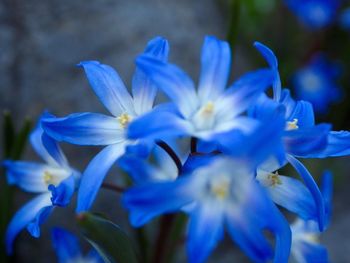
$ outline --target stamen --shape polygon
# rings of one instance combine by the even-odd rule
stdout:
[[[213,181],[210,184],[210,190],[213,195],[217,198],[222,200],[226,199],[230,192],[230,184],[228,179],[226,178],[221,178],[221,179]]]
[[[49,185],[52,184],[53,184],[53,175],[47,171],[44,171],[44,177],[43,177],[45,184]]]
[[[293,119],[293,121],[288,121],[286,124],[286,128],[284,129],[288,131],[290,130],[294,130],[299,128],[300,127],[296,124],[298,124],[298,119]]]
[[[282,183],[282,182],[280,178],[278,173],[276,172],[277,173],[272,173],[268,175],[268,179],[270,180],[270,186],[272,186],[281,185]]]
[[[118,118],[117,116],[117,118],[119,122],[123,128],[127,128],[126,127],[130,122],[132,118],[131,117],[131,116],[126,113],[121,114]]]
[[[214,106],[213,102],[209,101],[204,107],[203,105],[202,112],[203,114],[208,115],[212,114],[214,110]]]

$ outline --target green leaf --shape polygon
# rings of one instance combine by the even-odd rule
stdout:
[[[83,213],[77,216],[77,220],[83,234],[86,238],[99,253],[106,263],[137,263],[138,261],[132,244],[127,234],[118,226],[112,222],[106,219],[94,214],[88,213]]]
[[[29,135],[32,127],[32,123],[30,119],[26,119],[21,129],[15,139],[14,143],[12,147],[12,151],[11,158],[15,160],[21,159],[20,158],[24,151],[28,138]]]
[[[15,132],[12,117],[10,112],[8,111],[4,111],[3,114],[4,123],[3,126],[3,140],[4,150],[3,148],[4,157],[6,158],[10,157],[11,150],[13,145],[15,134]]]

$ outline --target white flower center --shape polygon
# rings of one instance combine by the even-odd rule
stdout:
[[[215,106],[213,102],[212,101],[208,101],[207,103],[200,107],[198,111],[193,115],[192,122],[194,126],[198,131],[209,130],[213,128],[215,123]]]

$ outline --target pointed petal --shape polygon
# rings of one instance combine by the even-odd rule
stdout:
[[[175,114],[169,112],[161,111],[153,111],[145,115],[136,119],[129,124],[127,132],[128,139],[139,139],[143,138],[154,139],[161,139],[165,137],[181,136],[191,134],[193,129],[191,124],[185,120],[181,118]]]
[[[287,209],[292,212],[296,213],[300,217],[306,220],[317,219],[317,215],[318,211],[314,201],[313,197],[310,192],[305,185],[298,180],[290,177],[277,175],[279,177],[275,177],[275,181],[271,180],[270,174],[258,174],[257,178],[260,183],[266,188],[269,193],[272,200],[277,204]]]
[[[217,118],[222,119],[233,118],[238,115],[245,111],[257,100],[264,90],[268,88],[272,84],[273,76],[271,70],[257,70],[244,75],[239,79],[218,99],[218,103],[214,104],[217,106]]]
[[[137,66],[153,81],[156,86],[160,89],[176,104],[179,111],[187,118],[191,116],[198,106],[198,100],[196,92],[194,86],[193,81],[188,77],[186,73],[179,68],[174,65],[162,62],[158,60],[147,55],[143,55],[138,57],[136,61]]]
[[[204,262],[214,249],[219,241],[223,238],[224,231],[223,226],[224,226],[223,207],[215,203],[211,203],[207,202],[207,203],[199,205],[191,212],[190,217],[188,234],[187,243],[187,250],[190,263],[200,263]]]
[[[287,155],[287,161],[293,166],[302,178],[303,179],[305,184],[309,190],[313,197],[315,203],[318,210],[317,217],[318,215],[318,222],[320,231],[324,231],[323,230],[325,226],[325,206],[324,202],[323,197],[315,181],[312,176],[303,164],[291,155]]]
[[[325,148],[317,152],[313,152],[303,157],[308,158],[322,158],[333,157],[346,156],[350,155],[350,132],[348,131],[331,131],[328,135],[328,142]]]
[[[92,204],[95,199],[99,189],[106,175],[112,166],[120,156],[124,154],[125,146],[123,142],[119,144],[111,145],[104,148],[101,152],[97,154],[89,164],[82,176],[79,188],[77,206],[76,213],[84,212],[89,210]]]
[[[43,194],[39,195],[30,201],[21,208],[16,213],[9,224],[7,228],[6,235],[6,249],[8,254],[12,254],[13,248],[13,243],[17,235],[30,223],[34,220],[41,209],[45,207],[51,206],[50,195],[48,192]]]
[[[44,177],[46,172],[51,170],[50,166],[38,163],[22,161],[14,161],[6,160],[3,164],[6,169],[7,175],[8,183],[12,185],[16,185],[28,192],[39,193],[47,191],[47,185]]]
[[[60,166],[68,168],[69,166],[68,162],[62,150],[56,141],[44,133],[41,138],[43,144],[48,153],[56,163],[57,164]]]
[[[59,263],[66,263],[79,258],[82,256],[81,251],[81,249],[78,241],[76,237],[71,233],[61,228],[57,227],[53,228],[51,232],[52,238],[52,243],[58,259]]]
[[[265,59],[273,71],[274,71],[275,77],[273,84],[273,91],[274,99],[278,101],[280,99],[281,95],[281,83],[280,76],[278,70],[278,62],[277,58],[271,49],[259,42],[255,42],[254,45],[255,47],[261,54]]]
[[[103,104],[110,112],[113,116],[118,116],[123,113],[127,113],[132,114],[134,113],[133,103],[132,98],[126,88],[123,82],[116,71],[111,67],[107,65],[102,64],[96,61],[85,61],[77,65],[84,68],[87,77],[91,86],[100,100]]]
[[[319,125],[297,129],[295,130],[286,131],[283,137],[284,144],[287,152],[294,156],[301,157],[308,156],[314,152],[319,152],[323,150],[327,145],[327,140],[329,132],[332,126],[328,124],[319,124]]]
[[[132,85],[132,91],[134,103],[135,111],[138,115],[142,114],[152,109],[157,90],[156,86],[154,85],[144,72],[137,68],[133,76]],[[168,57],[169,49],[169,45],[166,39],[160,37],[156,37],[149,42],[143,54],[147,54],[161,61],[166,62]]]
[[[46,118],[42,120],[42,126],[46,133],[57,141],[63,141],[74,144],[83,145],[107,145],[117,143],[124,140],[124,131],[117,119],[102,114],[90,113],[75,113],[62,118]]]
[[[231,57],[231,53],[229,45],[226,41],[221,41],[214,37],[208,36],[205,39],[202,50],[201,61],[201,73],[199,82],[198,95],[202,103],[209,101],[215,100],[223,92],[226,87],[230,71]]]
[[[43,207],[36,215],[34,219],[27,225],[27,230],[33,237],[38,238],[40,237],[40,232],[41,234],[40,227],[42,223],[44,223],[51,214],[52,212],[54,207],[52,206],[46,206],[48,207]]]
[[[188,176],[182,176],[181,178],[173,182],[163,182],[147,184],[136,186],[124,193],[122,199],[123,205],[130,213],[130,221],[133,226],[136,227],[142,226],[153,218],[161,214],[177,211],[193,201],[193,190],[191,187],[192,178]]]
[[[52,115],[47,112],[44,112],[40,118],[36,127],[32,132],[30,135],[30,141],[33,148],[39,156],[41,156],[48,164],[55,165],[68,166],[67,160],[58,145],[54,145],[53,141],[50,145],[45,145],[42,139],[43,136],[45,135],[43,130],[41,126],[41,120],[42,118],[51,117]],[[53,147],[54,146],[55,146],[55,151],[52,151]]]

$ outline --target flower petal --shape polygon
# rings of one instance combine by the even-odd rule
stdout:
[[[279,101],[281,96],[281,83],[280,76],[278,70],[278,62],[277,58],[271,49],[259,42],[255,42],[254,45],[257,50],[258,50],[268,63],[271,68],[274,71],[275,75],[275,79],[273,83],[273,95],[275,100]]]
[[[124,131],[117,119],[102,114],[90,113],[75,113],[62,118],[44,118],[42,121],[43,128],[48,135],[58,141],[63,141],[74,144],[83,145],[107,145],[121,142],[124,138]]]
[[[178,109],[182,114],[185,118],[189,118],[198,107],[198,100],[196,92],[194,86],[193,82],[186,73],[181,70],[181,69],[174,65],[162,62],[148,55],[142,55],[137,58],[136,63],[139,68],[154,82],[156,86],[162,90],[177,106]]]
[[[299,128],[310,127],[314,126],[315,124],[315,120],[313,108],[311,103],[310,103],[306,101],[299,100],[301,101],[297,101],[293,110],[289,116],[286,116],[286,119],[290,121],[294,121],[295,119],[298,121],[297,124]]]
[[[122,198],[123,205],[130,213],[130,218],[131,224],[135,227],[142,226],[153,218],[161,214],[177,211],[193,201],[193,189],[191,189],[191,185],[192,177],[186,176],[182,176],[181,178],[173,182],[165,182],[153,183],[136,186],[125,192]]]
[[[135,111],[138,115],[142,114],[152,109],[157,90],[156,86],[152,83],[145,73],[140,70],[141,69],[136,68],[136,70],[133,76],[132,85],[132,91],[134,103]],[[161,61],[166,62],[168,57],[169,50],[169,46],[167,40],[160,37],[156,37],[149,42],[143,54],[147,54]]]
[[[319,124],[319,125],[297,129],[295,130],[286,131],[283,137],[284,144],[287,152],[294,156],[301,157],[308,156],[314,152],[319,152],[327,146],[327,140],[329,132],[332,126],[328,124]]]
[[[203,263],[214,249],[219,241],[223,238],[224,230],[223,226],[224,226],[223,207],[213,202],[214,203],[207,202],[207,203],[199,205],[191,212],[190,217],[188,234],[187,243],[187,250],[190,263]]]
[[[328,142],[325,148],[317,152],[312,152],[302,157],[306,158],[322,158],[333,157],[346,156],[350,155],[350,132],[348,131],[331,131],[328,135]]]
[[[78,241],[76,237],[71,233],[61,228],[56,227],[54,228],[53,228],[51,232],[52,238],[52,243],[56,253],[59,263],[65,263],[70,262],[81,257],[82,256],[81,251],[81,249]]]
[[[124,142],[119,144],[111,145],[106,147],[92,159],[82,176],[79,188],[78,195],[78,199],[76,213],[84,212],[89,210],[92,204],[95,199],[99,189],[106,175],[112,166],[120,156],[122,156],[125,150],[125,146]]]
[[[226,41],[221,41],[214,37],[208,36],[205,39],[202,50],[201,61],[201,73],[199,82],[198,95],[202,103],[206,103],[207,101],[214,100],[222,93],[226,87],[230,71],[231,57],[231,53],[229,45]]]
[[[271,174],[264,174],[258,173],[257,179],[268,191],[272,200],[277,204],[295,213],[304,220],[317,219],[317,208],[314,201],[313,197],[310,192],[305,185],[298,180],[290,177],[278,175],[274,181],[270,178]]]
[[[218,99],[218,103],[214,104],[217,106],[217,118],[222,120],[223,119],[232,119],[246,110],[257,100],[264,90],[268,88],[272,84],[273,80],[273,75],[271,70],[257,70],[244,75],[239,79]]]
[[[12,254],[13,250],[13,243],[16,237],[19,233],[22,230],[35,219],[37,215],[42,208],[51,206],[50,195],[48,192],[43,194],[39,195],[30,201],[21,208],[16,213],[9,224],[7,228],[6,235],[6,249],[8,254]]]
[[[6,168],[8,183],[12,185],[16,185],[28,192],[39,193],[47,191],[47,185],[44,177],[46,172],[51,170],[50,166],[38,163],[22,161],[13,161],[7,160],[3,162],[4,167]]]
[[[85,61],[77,65],[84,68],[87,77],[89,81],[91,86],[100,100],[104,105],[108,109],[112,115],[117,116],[123,113],[134,114],[133,102],[132,98],[118,74],[113,68],[107,65],[102,64],[96,61]]]
[[[191,134],[193,129],[191,124],[177,115],[169,112],[161,111],[153,111],[140,117],[131,122],[128,127],[127,133],[128,139],[139,139],[143,138],[154,139],[161,139],[165,137],[181,136]]]
[[[317,217],[318,215],[318,222],[320,231],[323,231],[325,226],[325,206],[323,197],[315,181],[312,176],[303,164],[291,155],[287,155],[287,160],[296,170],[303,179],[305,184],[309,190],[313,197],[315,203],[318,210]]]
[[[35,129],[31,132],[30,137],[30,141],[33,148],[39,156],[40,156],[49,164],[55,166],[68,166],[67,160],[58,145],[53,142],[47,145],[46,146],[41,138],[45,135],[43,130],[41,126],[41,118],[55,117],[48,112],[44,112],[41,116]]]
[[[53,185],[49,185],[48,190],[51,191],[52,195],[51,200],[53,205],[58,206],[64,207],[68,205],[74,193],[76,184],[74,175],[71,175],[60,183],[57,187]]]

